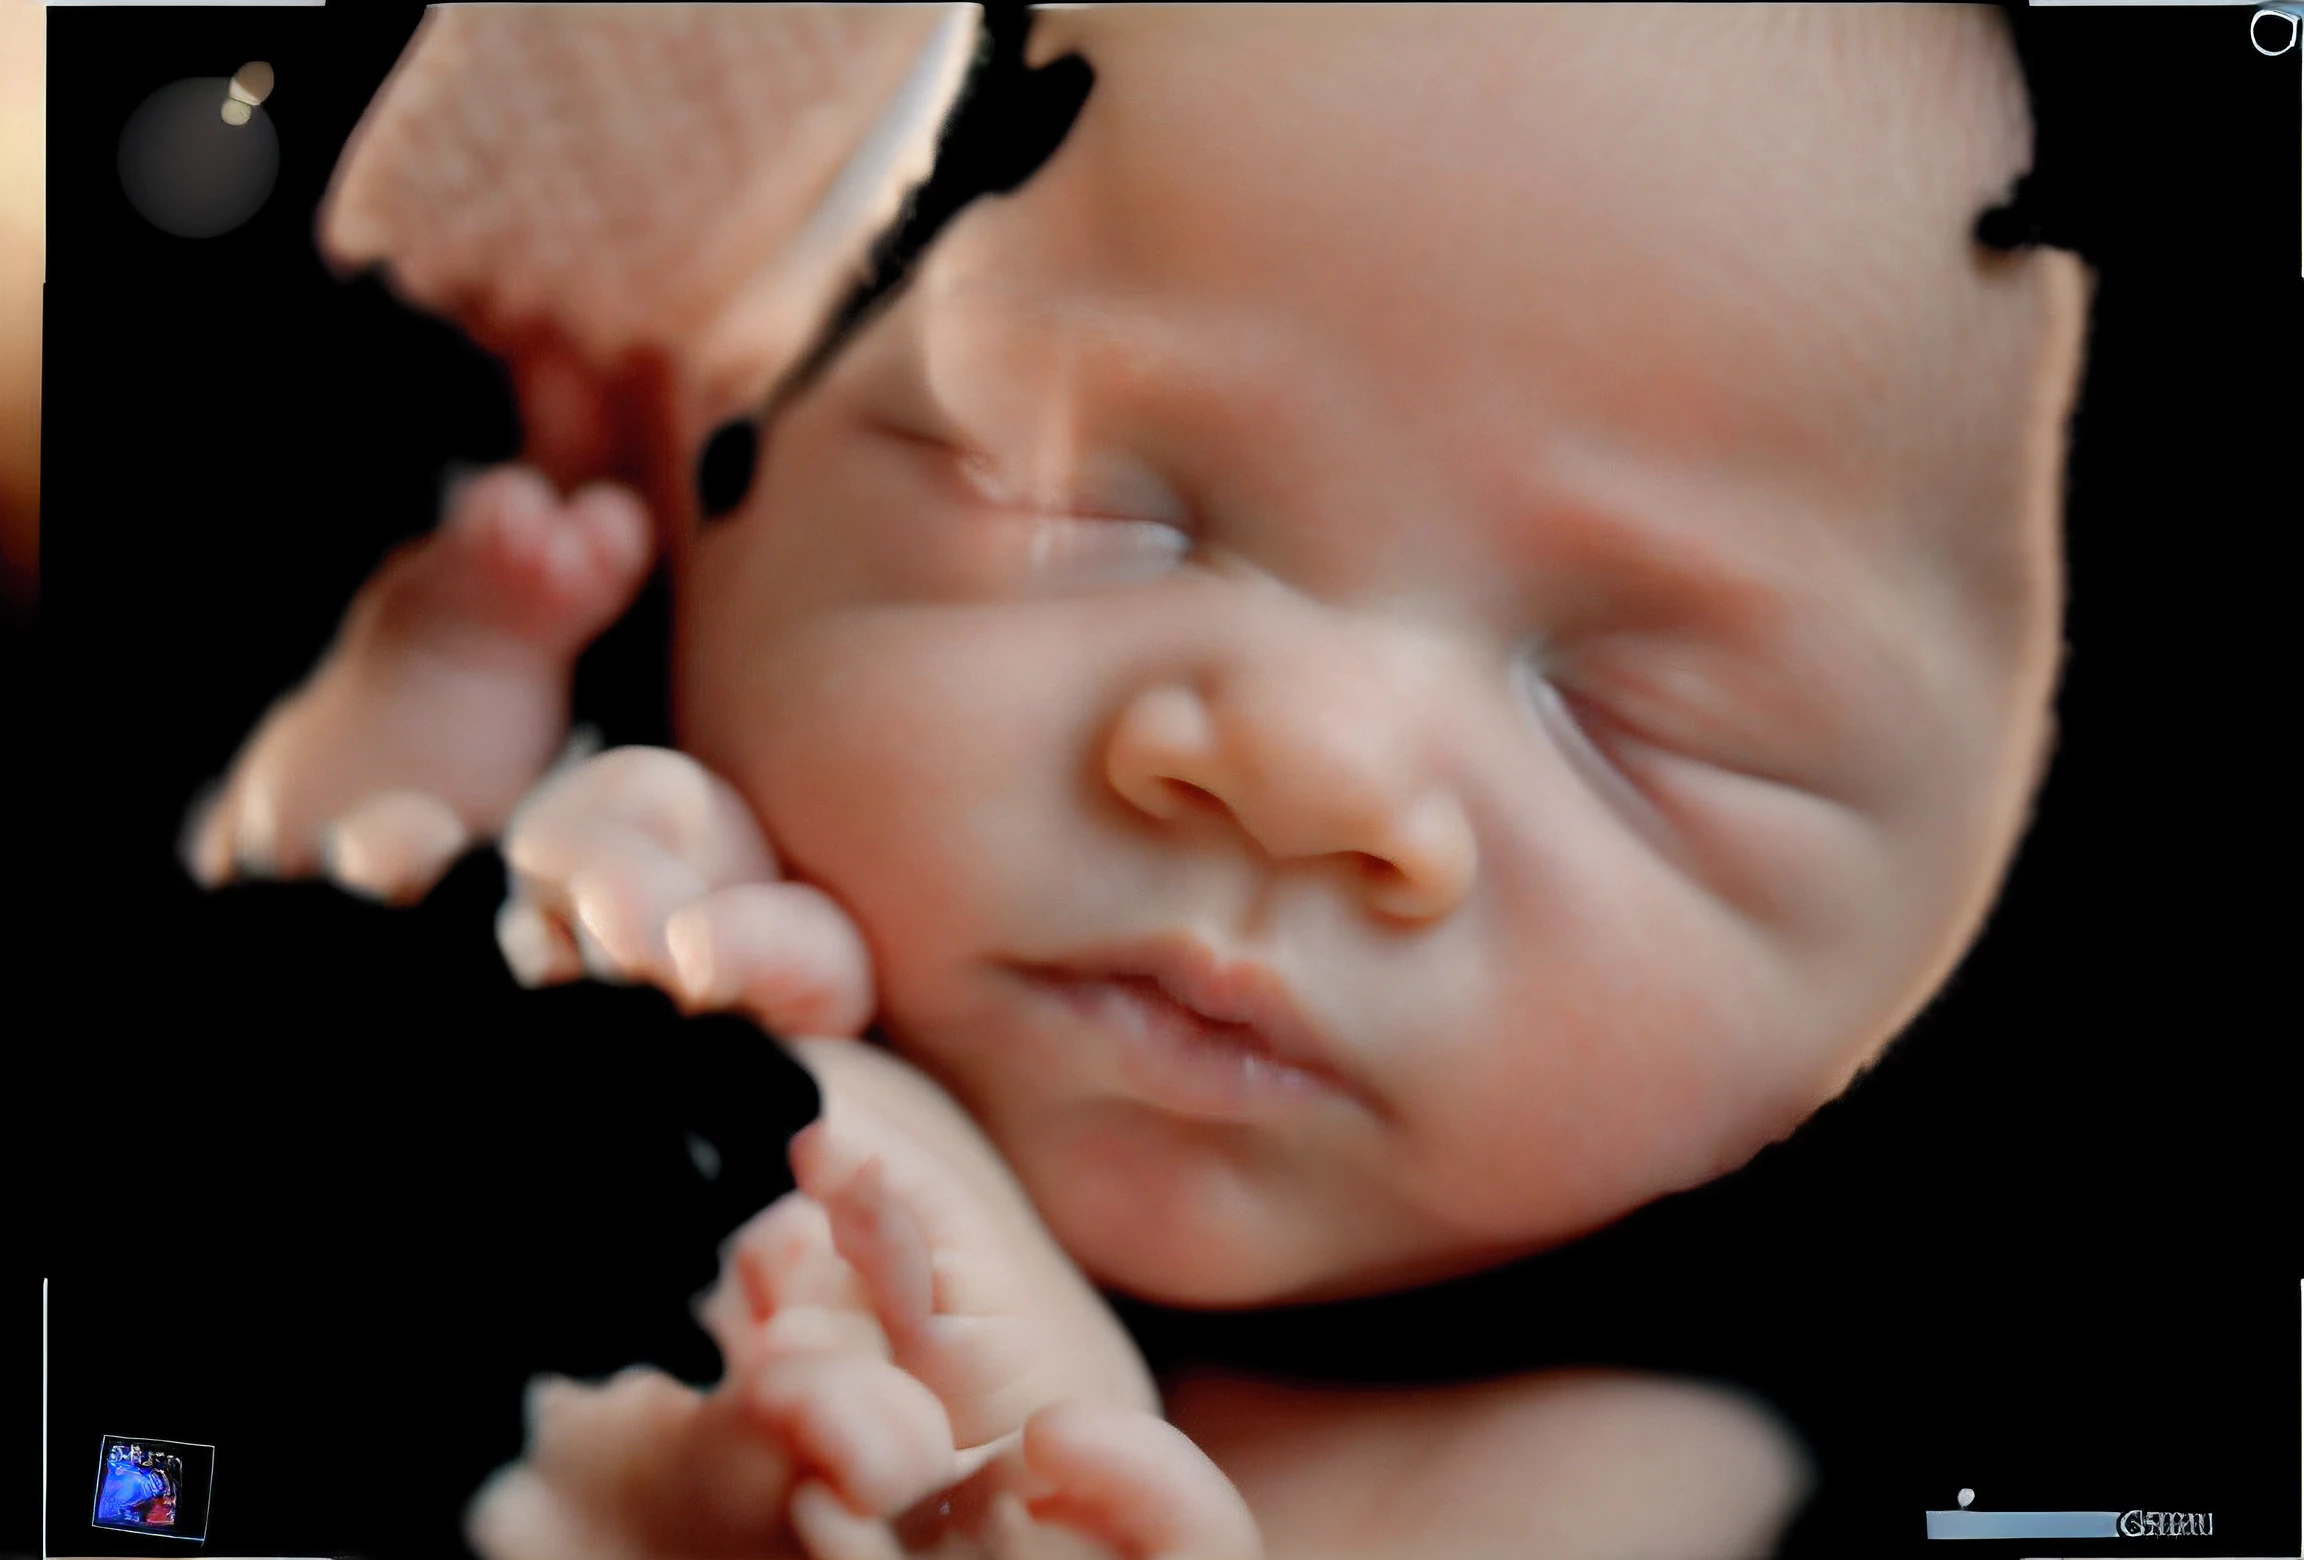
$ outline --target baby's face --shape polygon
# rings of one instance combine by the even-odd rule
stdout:
[[[1938,984],[1981,918],[2021,821],[2044,731],[2056,641],[2059,438],[2077,351],[2080,273],[2062,256],[1986,260],[1967,234],[2026,154],[2021,86],[1985,11],[1425,10],[1064,12],[1042,16],[1036,53],[1084,52],[1098,81],[1072,137],[1017,195],[973,207],[943,237],[908,295],[778,424],[748,506],[698,539],[682,588],[682,739],[750,799],[794,870],[846,904],[874,949],[886,1032],[985,1123],[1060,1238],[1096,1278],[1157,1300],[1223,1305],[1393,1287],[1522,1254],[1735,1166],[1832,1095]]]

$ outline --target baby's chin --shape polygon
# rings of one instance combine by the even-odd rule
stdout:
[[[1583,1195],[1545,1194],[1524,1180],[1520,1197],[1469,1197],[1458,1218],[1387,1195],[1358,1177],[1322,1176],[1310,1165],[1261,1181],[1219,1153],[1164,1154],[1160,1133],[1115,1133],[1093,1145],[1076,1139],[1002,1145],[1059,1243],[1091,1279],[1106,1289],[1161,1306],[1215,1310],[1334,1302],[1419,1288],[1497,1268],[1582,1239],[1653,1202],[1734,1174],[1769,1146],[1792,1135],[1855,1069],[1849,1065],[1737,1115],[1733,1124],[1690,1122],[1664,1151],[1578,1177]],[[1495,1176],[1472,1177],[1493,1193]]]
[[[1069,1233],[1059,1225],[1054,1232],[1091,1279],[1101,1287],[1148,1303],[1185,1309],[1226,1310],[1326,1303],[1409,1290],[1494,1268],[1536,1253],[1552,1242],[1532,1242],[1501,1247],[1469,1243],[1407,1256],[1321,1254],[1312,1243],[1300,1240],[1287,1247],[1249,1246],[1212,1234],[1196,1240],[1147,1241],[1106,1226]]]
[[[1089,1277],[1101,1287],[1143,1302],[1184,1309],[1217,1310],[1246,1309],[1328,1301],[1416,1286],[1416,1280],[1386,1282],[1379,1274],[1336,1270],[1333,1265],[1307,1261],[1268,1249],[1243,1250],[1220,1240],[1145,1241],[1105,1227],[1068,1234],[1060,1227],[1055,1232]]]
[[[1313,1210],[1234,1179],[1205,1161],[1164,1175],[1132,1177],[1127,1172],[1128,1145],[1113,1144],[1092,1163],[1026,1151],[1013,1159],[1029,1194],[1061,1246],[1098,1286],[1150,1303],[1189,1309],[1233,1309],[1331,1301],[1408,1289],[1500,1265],[1550,1244],[1536,1239],[1502,1246],[1429,1227],[1363,1200],[1321,1198]]]

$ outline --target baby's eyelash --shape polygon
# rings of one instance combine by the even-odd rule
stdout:
[[[1626,735],[1623,725],[1595,700],[1562,686],[1544,649],[1531,646],[1513,657],[1512,675],[1519,692],[1583,777],[1614,804],[1652,822],[1655,812],[1653,801],[1609,749]]]
[[[1123,585],[1155,578],[1172,570],[1193,551],[1197,540],[1184,523],[1190,517],[1180,498],[1159,479],[1135,480],[1128,466],[1116,461],[1078,463],[1091,480],[1053,485],[1061,497],[1035,497],[1032,485],[1016,480],[1006,468],[983,453],[913,436],[915,441],[936,445],[963,486],[994,511],[986,520],[1007,530],[1029,576],[1052,587]]]
[[[1006,468],[979,452],[958,453],[954,464],[975,492],[994,503],[1034,509],[1087,521],[1155,525],[1189,535],[1194,530],[1191,505],[1147,463],[1124,456],[1093,455],[1063,464],[1067,468],[1062,478],[1044,484],[1017,480]]]
[[[1100,583],[1114,584],[1163,574],[1190,553],[1193,539],[1181,529],[1154,521],[1049,515],[1036,517],[1027,547],[1028,565],[1035,574],[1091,575]]]

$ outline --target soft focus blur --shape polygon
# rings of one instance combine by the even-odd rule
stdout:
[[[35,595],[38,554],[40,425],[40,374],[45,188],[45,9],[26,0],[0,0],[0,597],[11,610],[28,610]]]

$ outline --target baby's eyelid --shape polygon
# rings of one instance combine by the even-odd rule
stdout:
[[[1046,483],[1022,480],[982,452],[959,453],[956,463],[964,479],[977,494],[996,504],[1051,511],[1087,521],[1101,520],[1124,521],[1165,527],[1189,536],[1196,531],[1191,504],[1147,463],[1125,456],[1092,455],[1070,463]]]
[[[1105,585],[1130,583],[1163,575],[1185,559],[1192,549],[1192,537],[1177,528],[1150,521],[1043,516],[1033,523],[1027,553],[1031,573]]]
[[[1513,657],[1512,673],[1516,688],[1540,720],[1567,749],[1572,761],[1619,804],[1645,814],[1650,811],[1647,795],[1608,751],[1603,738],[1622,736],[1620,726],[1603,710],[1596,709],[1589,700],[1560,685],[1556,662],[1544,646],[1529,646]]]
[[[1109,512],[1119,517],[1163,525],[1188,533],[1194,530],[1192,508],[1183,495],[1149,463],[1128,455],[1093,456],[1082,462],[1078,480],[1084,499],[1094,512]]]

